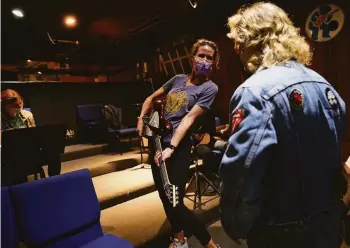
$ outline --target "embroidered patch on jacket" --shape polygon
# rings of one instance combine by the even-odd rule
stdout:
[[[244,110],[242,108],[238,108],[240,109],[235,110],[232,116],[231,127],[231,136],[234,133],[240,123],[244,118]]]
[[[335,109],[338,107],[338,101],[336,97],[331,89],[327,88],[326,91],[326,97],[328,102],[334,110]]]
[[[303,95],[298,89],[294,89],[290,94],[289,98],[290,102],[291,105],[293,109],[298,110],[299,110],[303,109],[304,105],[304,99]]]

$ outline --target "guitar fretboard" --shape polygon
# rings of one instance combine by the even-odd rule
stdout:
[[[161,173],[162,177],[161,177],[163,180],[163,185],[170,184],[170,183],[167,171],[165,162],[163,160],[161,156],[158,161],[159,163]],[[156,150],[156,152],[158,152],[162,153],[162,148],[160,140],[160,137],[156,134],[154,134],[154,138]]]

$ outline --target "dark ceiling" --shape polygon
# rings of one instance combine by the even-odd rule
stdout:
[[[102,0],[98,1],[68,0],[53,1],[41,0],[3,0],[1,9],[2,55],[2,63],[18,63],[26,59],[39,60],[56,60],[67,59],[81,63],[95,63],[120,64],[150,51],[158,44],[164,41],[170,36],[188,31],[194,25],[199,23],[197,17],[204,14],[205,18],[199,22],[211,26],[213,17],[213,9],[224,9],[221,5],[214,4],[215,0],[199,0],[198,8],[193,9],[187,0]],[[65,14],[74,14],[78,19],[78,26],[73,29],[66,29],[63,24],[63,18]],[[24,19],[15,19],[10,10],[17,7],[24,11]],[[57,42],[57,40],[79,41],[79,45]],[[233,1],[220,0],[228,3]]]
[[[156,47],[181,35],[188,34],[200,37],[204,36],[210,38],[209,32],[219,32],[224,33],[228,31],[226,27],[227,17],[235,12],[238,7],[254,0],[190,0],[198,2],[198,7],[194,10],[187,0],[75,0],[1,0],[1,43],[2,49],[1,60],[2,64],[18,64],[28,59],[46,61],[65,61],[68,57],[68,62],[75,63],[109,65],[123,65],[127,63],[154,53]],[[74,14],[78,20],[78,26],[73,29],[67,29],[63,24],[63,17],[67,14]],[[24,18],[16,20],[10,11],[15,8],[21,8],[24,12]],[[284,0],[274,0],[275,3],[292,2]],[[56,42],[58,40],[72,41],[73,43]],[[79,45],[75,45],[74,41],[79,41]]]

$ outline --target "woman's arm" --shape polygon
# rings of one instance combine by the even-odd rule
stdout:
[[[146,98],[145,102],[143,103],[140,115],[138,119],[137,128],[137,132],[139,136],[141,136],[143,128],[143,123],[142,119],[145,114],[149,113],[153,106],[153,101],[157,98],[162,96],[165,94],[165,90],[161,87],[151,95],[150,96]]]
[[[195,105],[191,110],[182,120],[179,126],[176,130],[171,140],[170,144],[176,147],[178,146],[180,142],[187,133],[190,128],[196,119],[206,112],[205,111],[202,107],[198,106],[200,105]],[[165,160],[171,157],[171,156],[174,151],[174,149],[170,148],[165,148],[162,153],[157,153],[155,156],[155,162],[158,163],[158,160],[161,155],[164,161]]]
[[[182,120],[180,124],[176,130],[171,140],[171,145],[175,146],[176,147],[178,146],[180,142],[187,133],[197,118],[204,114],[205,112],[205,110],[201,107],[197,105],[195,105],[191,110]]]

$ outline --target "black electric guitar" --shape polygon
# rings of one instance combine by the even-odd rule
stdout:
[[[151,115],[143,117],[143,121],[145,125],[144,124],[143,136],[148,137],[152,137],[154,141],[155,147],[155,153],[162,153],[161,136],[171,129],[171,127],[167,125],[161,125],[159,115],[157,111],[154,111]],[[177,186],[170,183],[167,170],[165,161],[160,156],[158,163],[159,164],[161,177],[166,196],[175,208],[179,202],[178,195],[179,195]]]

